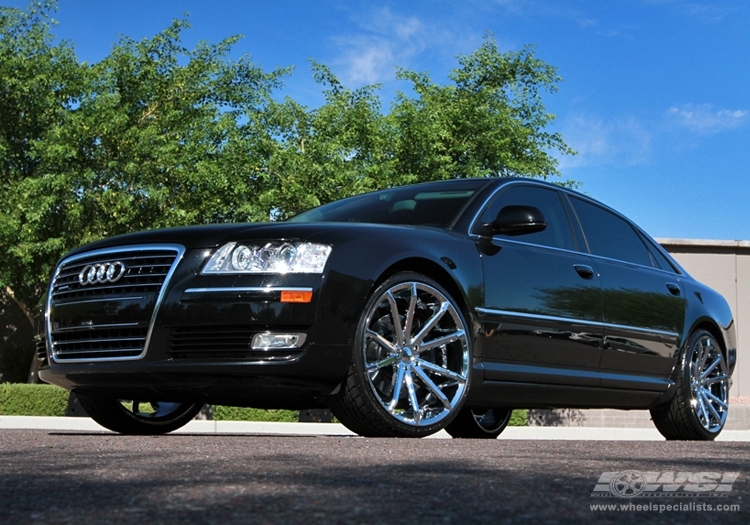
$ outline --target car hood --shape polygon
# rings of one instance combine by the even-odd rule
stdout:
[[[315,240],[327,242],[319,237],[326,237],[327,232],[335,232],[337,238],[341,235],[355,237],[366,237],[368,231],[384,229],[406,231],[436,231],[436,229],[427,227],[357,223],[280,223],[249,223],[191,226],[144,231],[112,237],[83,246],[70,252],[66,256],[98,249],[121,246],[148,244],[180,244],[189,249],[203,249],[214,248],[231,241],[260,240],[296,240],[300,241]]]

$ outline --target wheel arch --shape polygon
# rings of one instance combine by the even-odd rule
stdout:
[[[704,330],[710,333],[720,345],[720,349],[725,360],[729,365],[730,361],[730,357],[728,354],[731,343],[727,341],[727,335],[725,331],[710,318],[701,318],[694,323],[687,332],[684,340],[684,344],[687,344],[692,334],[699,330]]]
[[[467,321],[473,322],[473,317],[469,309],[468,298],[466,293],[447,269],[434,261],[423,257],[409,257],[401,260],[393,264],[384,270],[373,284],[371,291],[374,290],[388,278],[400,272],[408,271],[422,274],[437,282],[458,302],[462,312]]]

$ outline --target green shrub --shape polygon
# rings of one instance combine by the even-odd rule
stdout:
[[[213,419],[221,421],[254,421],[277,422],[297,422],[299,412],[288,410],[271,410],[225,406],[219,405],[212,405]]]
[[[64,416],[68,405],[69,391],[56,386],[45,384],[21,384],[8,383],[0,385],[0,415],[39,416]]]
[[[45,416],[64,416],[68,405],[69,391],[56,386],[45,384],[31,384],[7,383],[0,385],[0,415]],[[214,420],[229,421],[298,422],[298,412],[289,410],[270,410],[213,405],[212,408]],[[526,426],[528,410],[513,410],[509,426]]]
[[[527,426],[528,410],[522,409],[524,410],[514,410],[511,415],[511,420],[510,418],[509,426]]]

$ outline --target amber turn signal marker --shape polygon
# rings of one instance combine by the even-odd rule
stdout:
[[[313,291],[302,291],[282,290],[280,299],[282,303],[309,303],[312,301]]]

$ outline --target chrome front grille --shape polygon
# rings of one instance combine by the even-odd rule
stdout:
[[[78,329],[62,331],[54,334],[55,355],[57,359],[96,359],[138,357],[144,350],[148,330],[147,327],[110,327],[104,328]]]
[[[166,253],[162,250],[156,250],[143,253],[116,252],[102,256],[89,257],[69,263],[63,263],[54,281],[52,292],[53,301],[62,301],[72,299],[93,298],[111,295],[128,295],[153,292],[159,291],[177,255],[176,253]],[[122,277],[115,282],[91,283],[82,283],[80,277],[84,269],[103,264],[112,264],[116,262],[123,264],[126,268]]]
[[[47,357],[46,340],[42,335],[38,335],[34,337],[35,348],[36,350],[36,355],[37,359],[46,363]]]
[[[156,246],[149,245],[99,250],[77,255],[64,260],[58,268],[51,286],[47,307],[47,333],[53,359],[59,362],[71,362],[134,359],[142,358],[146,351],[154,319],[169,279],[184,250],[180,245]],[[96,278],[96,268],[117,268],[108,276],[104,270]],[[91,278],[86,278],[93,267]]]

